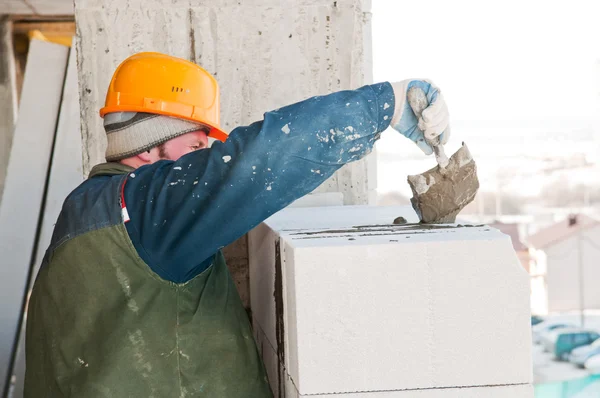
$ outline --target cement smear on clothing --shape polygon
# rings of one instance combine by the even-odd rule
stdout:
[[[464,144],[450,159],[448,166],[444,169],[437,166],[419,175],[408,176],[408,182],[413,192],[411,203],[423,224],[435,224],[454,223],[459,212],[474,199],[479,187],[476,165],[468,149]]]

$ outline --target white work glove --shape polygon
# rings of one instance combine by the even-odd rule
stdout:
[[[430,81],[426,79],[409,79],[394,83],[391,83],[395,97],[395,109],[390,126],[412,141],[427,155],[434,153],[432,147],[427,143],[425,139],[432,140],[439,136],[441,144],[446,144],[450,136],[449,113],[441,91]],[[415,86],[420,87],[425,93],[430,105],[423,111],[420,119],[418,119],[408,103],[407,96],[408,90]]]

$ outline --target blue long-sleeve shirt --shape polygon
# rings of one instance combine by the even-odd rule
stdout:
[[[389,126],[393,113],[395,102],[391,84],[381,83],[354,90],[338,92],[324,96],[318,96],[266,113],[263,120],[232,131],[227,141],[214,143],[211,148],[192,152],[175,161],[162,161],[139,168],[127,177],[124,194],[130,221],[126,224],[129,235],[141,258],[162,278],[179,283],[186,282],[209,267],[215,254],[222,248],[242,236],[265,219],[316,188],[344,164],[357,160],[370,153],[381,132]]]

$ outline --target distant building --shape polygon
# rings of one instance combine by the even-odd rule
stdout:
[[[550,226],[530,236],[527,241],[534,249],[535,262],[530,272],[532,276],[532,311],[536,313],[559,312],[586,309],[600,309],[600,221],[584,215],[571,215],[565,220]]]
[[[489,226],[494,228],[509,236],[510,236],[514,249],[521,264],[525,270],[529,273],[533,266],[532,262],[535,261],[530,252],[530,248],[521,240],[519,232],[519,225],[512,223],[506,223],[496,222],[488,224]]]

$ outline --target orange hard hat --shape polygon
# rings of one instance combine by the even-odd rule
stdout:
[[[113,112],[145,112],[175,117],[200,123],[210,127],[209,136],[224,142],[228,135],[219,127],[219,88],[216,79],[200,66],[186,60],[155,52],[142,52],[131,56],[124,60],[117,68],[113,75],[107,92],[105,105],[100,111],[101,117]]]

